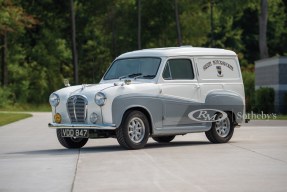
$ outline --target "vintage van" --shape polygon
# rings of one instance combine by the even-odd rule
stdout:
[[[65,148],[79,148],[84,146],[89,139],[115,137],[121,146],[127,149],[136,149],[143,148],[151,136],[156,142],[170,142],[178,135],[197,132],[205,132],[208,140],[214,143],[224,143],[229,141],[233,134],[235,126],[239,125],[244,121],[245,103],[244,87],[237,54],[229,50],[210,48],[198,48],[190,46],[186,47],[178,47],[147,49],[130,52],[121,55],[115,59],[99,83],[66,87],[51,94],[49,100],[52,110],[52,122],[48,127],[56,129],[58,140]]]

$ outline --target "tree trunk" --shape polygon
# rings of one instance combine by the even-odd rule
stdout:
[[[2,75],[1,82],[2,86],[7,86],[8,84],[8,77],[7,60],[7,33],[5,32],[1,37],[2,41],[1,58],[1,65],[2,63],[1,72],[1,77]]]
[[[116,13],[116,8],[114,4],[109,8],[109,17],[110,29],[112,33],[110,34],[112,35],[111,38],[112,38],[111,41],[111,54],[114,59],[117,55],[118,57],[117,46],[117,30],[116,26],[117,28]]]
[[[74,74],[74,83],[77,84],[79,83],[78,76],[78,58],[76,46],[76,31],[75,16],[74,9],[73,0],[70,0],[70,4],[71,20],[71,25],[72,41],[72,52],[73,58]]]
[[[210,46],[213,47],[214,47],[214,21],[213,14],[214,0],[210,0],[210,18],[211,32],[211,37]]]
[[[177,0],[175,0],[175,17],[176,21],[177,33],[177,40],[178,46],[181,46],[182,45],[182,41],[181,30],[179,16],[178,9],[178,5]]]
[[[260,58],[263,59],[269,57],[267,43],[267,27],[268,9],[268,0],[261,0],[260,10],[261,10],[259,17],[259,42]]]
[[[141,0],[138,0],[138,7],[137,5],[138,11],[138,48],[140,51],[141,47]]]

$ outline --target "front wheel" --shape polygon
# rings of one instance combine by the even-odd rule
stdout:
[[[121,146],[127,149],[139,149],[144,147],[148,141],[150,130],[149,122],[146,116],[142,112],[138,111],[130,111],[132,112],[128,112],[125,116],[121,125],[117,130],[116,128],[116,136],[118,141]]]
[[[87,142],[88,140],[88,138],[80,138],[66,137],[62,137],[61,132],[61,130],[59,129],[57,129],[57,136],[58,140],[61,144],[63,146],[67,148],[79,148],[83,147]]]
[[[234,123],[232,122],[232,118],[230,113],[227,113],[227,118],[220,120],[218,120],[217,119],[221,119],[222,115],[223,114],[217,114],[216,119],[216,121],[212,123],[212,126],[210,130],[205,132],[206,136],[210,142],[215,143],[225,143],[229,141],[232,138],[234,130]]]

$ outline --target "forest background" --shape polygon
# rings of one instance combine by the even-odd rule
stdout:
[[[103,74],[114,58],[122,53],[138,49],[187,45],[206,47],[213,47],[234,50],[238,55],[241,65],[245,86],[247,109],[251,111],[256,100],[256,93],[254,89],[254,62],[262,58],[287,55],[287,0],[281,0],[132,0],[29,0],[0,0],[0,66],[0,109],[9,106],[15,106],[28,103],[37,105],[47,103],[50,94],[63,86],[63,79],[69,79],[71,84],[83,84],[98,83]],[[75,22],[75,42],[76,57],[73,53],[73,17]],[[73,61],[77,61],[78,72],[76,79],[75,77]]]

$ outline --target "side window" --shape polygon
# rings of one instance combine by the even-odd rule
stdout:
[[[194,74],[191,61],[188,59],[170,59],[166,64],[165,68],[163,72],[163,78],[166,80],[179,80],[194,79]]]

